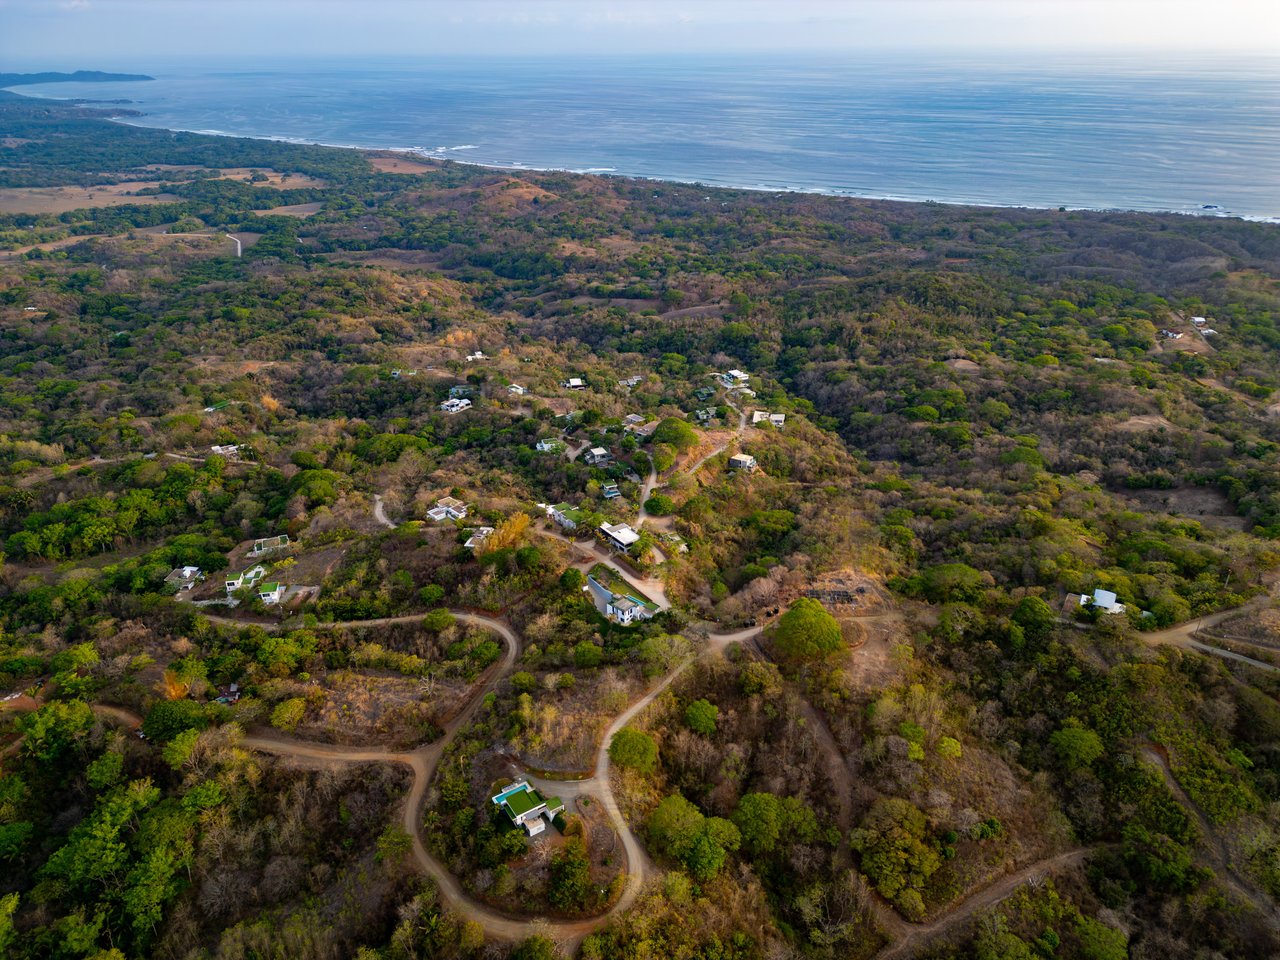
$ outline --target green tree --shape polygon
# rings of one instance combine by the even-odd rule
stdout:
[[[674,417],[669,417],[662,420],[654,430],[651,439],[656,444],[667,444],[681,452],[687,450],[697,443],[698,434],[687,421]]]
[[[553,941],[546,937],[538,935],[527,939],[517,946],[510,956],[510,960],[563,960],[563,956]]]
[[[1052,607],[1039,597],[1029,596],[1019,601],[1012,614],[1013,621],[1023,628],[1025,639],[1036,645],[1044,643],[1049,637],[1054,627],[1056,618]]]
[[[1050,741],[1061,762],[1068,771],[1091,766],[1103,753],[1104,746],[1098,734],[1091,730],[1077,726],[1066,726],[1051,734]]]
[[[613,736],[608,750],[611,761],[621,767],[631,769],[643,774],[649,774],[655,769],[658,755],[657,743],[649,734],[631,727],[624,727]]]
[[[159,741],[167,741],[187,729],[204,729],[208,724],[208,719],[202,706],[191,700],[181,699],[179,700],[163,700],[156,703],[146,715],[142,728],[147,737]]]
[[[684,717],[686,726],[695,732],[707,736],[712,736],[716,733],[719,709],[704,698],[692,702],[687,705]]]
[[[82,743],[93,726],[94,720],[90,707],[81,700],[47,702],[47,704],[17,721],[17,727],[24,736],[23,749],[29,755],[43,762],[56,761],[74,747]]]
[[[271,714],[271,724],[277,728],[289,732],[294,732],[305,715],[307,704],[305,698],[298,697],[285,700],[276,705]]]
[[[574,660],[575,666],[581,669],[587,669],[599,666],[603,658],[603,652],[598,645],[590,641],[583,641],[574,646]]]
[[[851,833],[851,845],[860,853],[860,867],[882,895],[894,903],[908,919],[920,920],[924,911],[922,893],[929,879],[941,864],[941,857],[928,835],[925,814],[908,801],[898,798],[884,798],[875,803],[858,829]]]
[[[776,629],[774,641],[780,653],[788,659],[796,661],[812,661],[832,655],[844,647],[840,625],[816,599],[803,597],[796,600],[787,612],[780,618]]]
[[[569,837],[563,846],[553,854],[549,867],[550,875],[548,898],[552,905],[563,910],[576,910],[585,906],[590,889],[590,867],[584,842],[580,837]]]
[[[773,793],[748,793],[742,797],[732,816],[733,821],[740,831],[743,847],[754,857],[766,856],[774,852],[782,832],[782,810],[778,799]]]

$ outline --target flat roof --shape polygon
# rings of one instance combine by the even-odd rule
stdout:
[[[528,813],[545,802],[534,789],[526,784],[522,789],[516,790],[506,795],[502,802],[508,809],[513,817],[518,817]]]

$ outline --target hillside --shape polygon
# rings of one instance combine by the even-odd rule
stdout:
[[[1280,954],[1280,596],[1280,226],[1216,218],[958,207],[739,191],[559,173],[497,171],[397,156],[161,131],[109,123],[96,109],[11,97],[0,99],[0,678],[0,943],[13,957],[445,957],[932,958],[1250,958]]]

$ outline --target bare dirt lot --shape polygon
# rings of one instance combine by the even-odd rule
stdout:
[[[385,173],[410,174],[416,175],[434,172],[437,168],[432,164],[399,156],[377,155],[367,157],[370,163],[377,171]]]
[[[78,186],[0,189],[0,214],[30,213],[55,215],[78,209],[95,208],[132,204],[151,204],[177,201],[177,197],[171,194],[132,196],[137,190],[166,186],[162,181],[131,181],[123,183],[82,187]]]
[[[309,217],[320,211],[324,204],[320,202],[309,203],[280,206],[271,208],[254,210],[255,214],[262,216],[273,215],[280,215],[301,218]]]

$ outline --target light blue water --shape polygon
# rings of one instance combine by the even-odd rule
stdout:
[[[25,87],[20,92],[51,97],[128,98],[147,114],[138,123],[177,129],[381,148],[414,148],[440,156],[496,166],[585,170],[710,184],[1001,205],[1221,213],[1258,218],[1280,217],[1280,60],[1174,62],[1149,56],[1140,60],[1054,61],[1028,65],[894,58],[715,60],[660,59],[469,61],[328,64],[237,72],[194,68],[159,75],[156,82]]]

